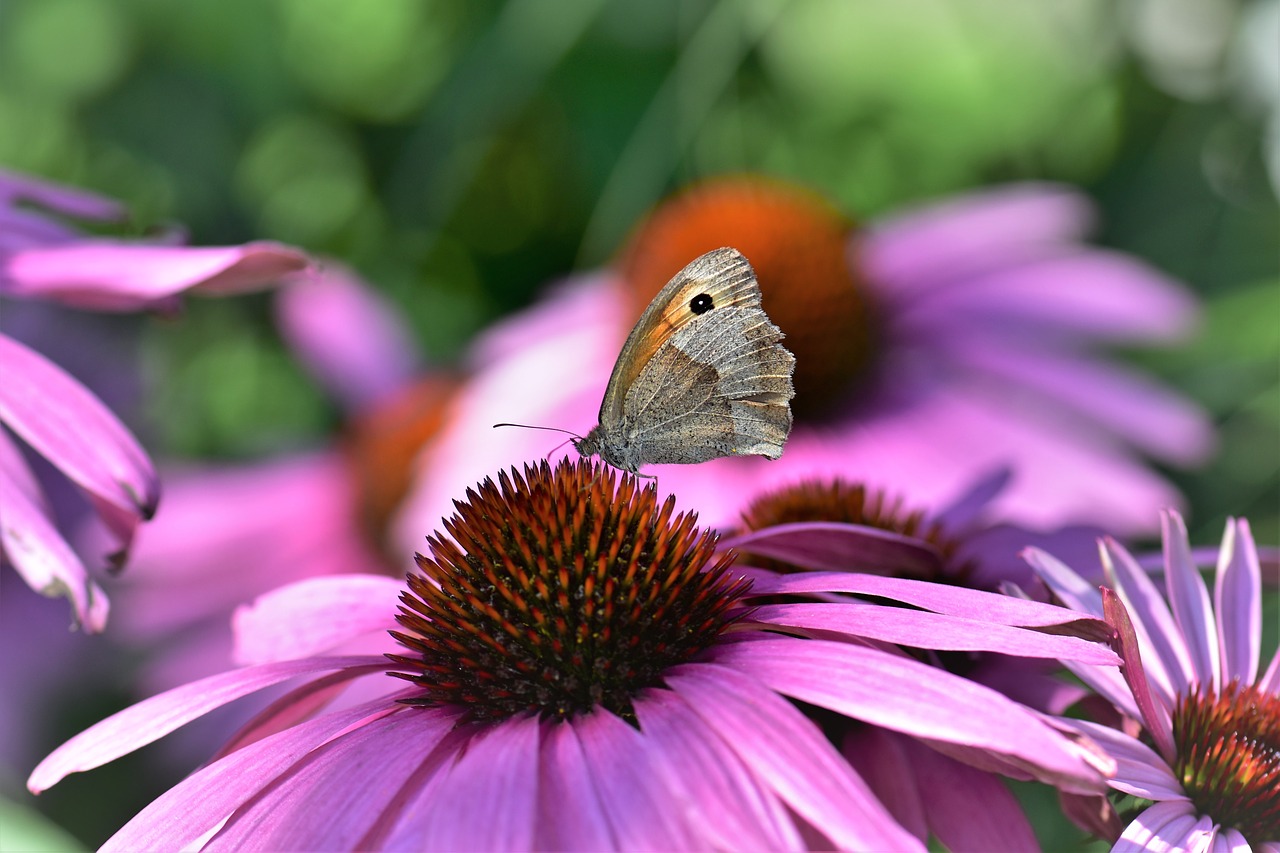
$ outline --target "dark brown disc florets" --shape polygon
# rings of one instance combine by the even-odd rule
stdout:
[[[706,649],[734,619],[733,606],[750,584],[727,575],[732,555],[714,556],[715,534],[697,530],[695,514],[675,514],[671,497],[659,508],[654,487],[639,489],[635,478],[583,460],[504,473],[470,491],[444,526],[450,537],[428,536],[430,556],[416,555],[422,575],[410,575],[397,620],[404,630],[391,632],[412,654],[390,656],[406,670],[395,674],[425,688],[416,704],[463,706],[477,719],[499,719],[526,712],[564,719],[599,706],[631,719],[631,699],[639,690],[660,684],[665,671]]]

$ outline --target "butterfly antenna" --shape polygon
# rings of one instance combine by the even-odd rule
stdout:
[[[529,425],[514,423],[499,423],[493,425],[493,428],[506,427],[513,427],[540,430],[555,431],[567,434],[575,438],[582,438],[579,435],[569,430],[553,427]]]

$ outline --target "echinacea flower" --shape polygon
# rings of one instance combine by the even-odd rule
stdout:
[[[37,592],[70,599],[76,621],[88,631],[101,631],[107,619],[108,603],[103,591],[58,529],[47,498],[10,431],[82,489],[111,539],[102,561],[117,569],[125,563],[138,524],[155,513],[160,487],[150,459],[126,427],[90,391],[47,358],[18,341],[12,331],[0,335],[0,424],[0,501],[5,517],[0,529],[0,554]],[[235,247],[193,248],[87,237],[49,214],[104,220],[120,220],[123,211],[114,201],[0,171],[0,297],[49,300],[76,307],[106,310],[171,309],[182,291],[228,293],[261,286],[309,264],[305,255],[288,247],[264,243]]]
[[[977,590],[996,591],[1005,583],[1024,584],[1034,576],[1018,552],[1033,544],[1083,561],[1101,532],[1088,526],[1040,532],[990,520],[988,508],[1007,482],[1007,471],[980,480],[961,496],[932,511],[913,507],[888,492],[841,479],[809,480],[755,497],[744,511],[740,525],[720,545],[738,551],[753,564],[781,572],[834,571],[923,580]],[[825,718],[824,730],[898,820],[923,842],[933,835],[949,850],[1035,849],[1037,838],[1019,802],[994,773],[920,746],[909,735],[851,720],[836,723]],[[917,659],[998,691],[1037,710],[1058,714],[1080,699],[1085,691],[1056,677],[1061,667],[1053,662],[971,651],[947,652],[909,648]]]
[[[918,504],[933,505],[993,468],[1009,467],[1016,475],[996,505],[1004,519],[1040,526],[1093,522],[1121,535],[1148,529],[1157,508],[1178,502],[1176,489],[1144,462],[1147,455],[1178,466],[1203,460],[1214,442],[1207,418],[1193,404],[1139,373],[1097,353],[1104,346],[1168,342],[1185,332],[1196,318],[1196,303],[1184,288],[1134,258],[1080,243],[1091,214],[1082,196],[1058,185],[1022,184],[990,189],[856,227],[820,198],[798,187],[754,177],[708,180],[664,203],[641,225],[612,267],[563,285],[543,303],[486,334],[471,353],[474,374],[445,432],[422,455],[419,482],[399,518],[400,543],[409,543],[424,521],[446,513],[451,495],[506,459],[537,457],[552,445],[547,433],[515,429],[491,430],[493,423],[513,421],[585,433],[594,425],[609,373],[626,335],[658,288],[699,253],[724,246],[739,248],[757,270],[766,311],[796,357],[793,431],[780,461],[733,457],[691,466],[652,466],[660,486],[700,506],[704,520],[716,527],[734,522],[746,496],[808,477],[838,476],[893,485]]]
[[[1280,652],[1273,651],[1269,666],[1261,670],[1262,615],[1260,570],[1257,550],[1246,520],[1229,519],[1220,550],[1212,595],[1196,567],[1183,520],[1175,511],[1163,513],[1165,595],[1125,549],[1108,538],[1100,546],[1109,587],[1098,591],[1052,555],[1032,548],[1026,557],[1060,601],[1085,614],[1105,617],[1117,630],[1124,664],[1121,672],[1068,663],[1070,668],[1123,716],[1118,728],[1082,720],[1068,721],[1115,757],[1118,768],[1110,786],[1144,804],[1124,824],[1111,812],[1102,816],[1119,834],[1114,851],[1280,850]]]
[[[838,601],[793,604],[771,616],[752,606],[755,597],[845,591],[868,576],[821,572],[748,581],[734,571],[732,555],[715,555],[715,537],[633,478],[588,462],[532,466],[469,490],[407,584],[372,575],[314,579],[268,594],[237,618],[242,654],[258,663],[174,689],[123,711],[70,740],[39,765],[27,783],[33,792],[131,751],[234,699],[292,679],[305,679],[244,728],[214,759],[148,806],[106,843],[105,850],[247,847],[258,849],[797,849],[809,846],[922,851],[791,699],[915,736],[917,744],[1082,793],[1103,791],[1108,763],[1037,714],[1004,696],[878,645],[928,637],[932,647],[1065,657],[1104,666],[1118,661],[1110,649],[1069,634],[1074,615],[1050,605],[918,582],[872,577],[878,595],[913,607]],[[346,640],[382,635],[391,655],[320,657]]]

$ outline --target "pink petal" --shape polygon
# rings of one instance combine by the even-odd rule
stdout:
[[[1112,853],[1168,853],[1190,850],[1197,828],[1197,818],[1189,801],[1157,803],[1141,812],[1126,828],[1121,837],[1112,848]]]
[[[1102,787],[1102,776],[1072,749],[1070,744],[1026,708],[978,684],[918,662],[850,644],[813,640],[761,640],[718,647],[716,659],[750,674],[781,693],[886,728],[942,742],[951,742],[991,753],[1041,779],[1077,792],[1097,791]]]
[[[1021,554],[1058,599],[1071,609],[1097,617],[1101,617],[1103,611],[1101,597],[1095,584],[1087,582],[1069,567],[1052,555],[1036,547],[1028,547]]]
[[[367,849],[363,841],[392,805],[403,787],[418,771],[456,723],[455,715],[385,703],[380,714],[372,715],[327,741],[315,742],[313,750],[271,781],[244,806],[239,809],[203,850],[350,850]]]
[[[1261,691],[1275,695],[1280,695],[1280,648],[1273,655],[1271,662],[1262,677],[1258,680],[1257,685]]]
[[[999,466],[986,474],[979,477],[959,495],[946,502],[945,508],[933,515],[933,520],[946,530],[955,532],[963,530],[978,522],[995,498],[1008,487],[1014,478],[1013,470],[1007,466]]]
[[[675,850],[694,849],[701,847],[685,817],[685,803],[659,778],[647,770],[651,747],[643,735],[608,711],[598,708],[589,714],[575,718],[572,724],[582,749],[617,849]]]
[[[785,808],[742,763],[733,752],[678,694],[664,689],[650,689],[636,699],[635,708],[641,731],[651,741],[654,765],[661,768],[674,785],[685,790],[689,802],[697,805],[688,818],[697,825],[703,845],[724,850],[764,849],[773,850],[802,849],[803,843]]]
[[[390,667],[387,660],[373,657],[331,657],[288,661],[232,671],[199,680],[140,702],[103,720],[69,740],[44,759],[31,774],[27,785],[34,794],[45,790],[69,774],[97,767],[156,740],[192,720],[233,700],[300,675],[340,669],[367,668],[368,672],[384,671]]]
[[[159,497],[159,483],[149,458],[126,428],[95,396],[47,359],[4,335],[0,335],[0,362],[6,366],[4,383],[0,383],[0,419],[25,441],[81,487],[130,518],[148,518],[154,513]],[[119,517],[104,518],[127,545],[130,528],[125,530]]]
[[[548,723],[544,733],[538,792],[540,800],[540,811],[533,848],[537,850],[595,850],[614,849],[618,846],[606,817],[608,812],[602,803],[573,724],[569,722]],[[573,809],[565,809],[565,803],[574,803]]]
[[[1116,761],[1116,773],[1109,783],[1112,788],[1137,797],[1154,800],[1186,799],[1186,795],[1178,779],[1167,764],[1155,751],[1135,738],[1109,727],[1083,720],[1067,719],[1062,723],[1080,731],[1104,749]]]
[[[312,656],[326,652],[346,641],[369,633],[394,629],[398,598],[404,583],[386,577],[363,575],[347,575],[308,579],[274,590],[237,609],[233,617],[236,640],[235,662],[243,665]]]
[[[900,824],[923,842],[927,841],[929,834],[925,805],[921,799],[912,766],[907,757],[907,745],[909,738],[876,726],[849,726],[840,749],[846,759]]]
[[[1196,679],[1186,643],[1161,593],[1150,577],[1121,545],[1109,537],[1104,537],[1101,552],[1104,568],[1111,583],[1132,618],[1139,648],[1144,652],[1143,665],[1149,671],[1153,687],[1160,691],[1161,697],[1168,705]]]
[[[868,233],[861,248],[863,261],[874,282],[882,282],[905,298],[915,298],[939,282],[989,267],[994,263],[1014,263],[1041,253],[1052,246],[1080,239],[1092,218],[1088,202],[1069,188],[1047,184],[1022,183],[962,196],[949,202],[932,204],[877,223]]]
[[[103,847],[103,851],[169,850],[184,849],[300,761],[310,752],[337,734],[395,710],[385,699],[324,715],[302,723],[201,768],[156,799],[118,831]]]
[[[540,725],[536,717],[521,717],[486,726],[472,738],[457,762],[443,769],[442,788],[429,809],[436,818],[428,823],[423,834],[416,838],[398,836],[409,849],[444,850],[524,851],[531,848],[537,811]],[[397,846],[393,835],[391,846]]]
[[[129,311],[143,309],[192,289],[207,295],[228,295],[262,289],[287,275],[307,269],[309,258],[298,250],[277,243],[260,242],[221,247],[187,247],[120,243],[104,240],[85,240],[67,245],[20,250],[0,261],[0,288],[9,295],[53,299],[75,307],[107,311]]]
[[[350,411],[357,411],[409,384],[418,371],[419,352],[398,310],[344,267],[328,263],[320,276],[296,281],[278,291],[275,302],[276,318],[281,334],[310,370]]]
[[[1166,582],[1171,608],[1191,659],[1193,675],[1200,685],[1217,689],[1221,684],[1218,632],[1207,588],[1191,557],[1185,524],[1178,512],[1167,510],[1161,513],[1166,569]]]
[[[32,473],[6,431],[0,428],[0,502],[4,515],[0,530],[0,551],[31,588],[49,597],[65,595],[71,602],[75,619],[87,632],[96,633],[104,629],[110,606],[104,592],[87,574],[78,557],[57,530],[46,501]]]
[[[1034,851],[1038,845],[1034,832],[1017,800],[997,776],[966,765],[939,753],[919,743],[904,739],[907,762],[919,786],[921,799],[928,804],[927,816],[929,827],[945,849],[952,851]]]
[[[1070,636],[1054,635],[1002,625],[979,619],[969,619],[890,606],[823,602],[765,605],[754,609],[749,618],[760,623],[794,627],[821,632],[831,637],[863,637],[917,648],[956,651],[989,651],[1029,658],[1068,659],[1096,665],[1118,666],[1121,659],[1110,649],[1097,643]]]
[[[727,668],[713,664],[698,663],[676,667],[668,672],[666,681],[718,735],[726,741],[757,777],[767,782],[784,802],[838,848],[867,849],[924,850],[920,841],[901,828],[866,785],[835,752],[816,727],[785,699],[765,688],[751,666]],[[754,642],[733,645],[756,646]]]
[[[939,572],[942,558],[936,549],[918,539],[866,526],[826,522],[805,522],[779,525],[734,536],[721,541],[720,548],[783,561],[811,570],[852,571],[929,576]]]
[[[1238,678],[1243,685],[1255,683],[1260,660],[1262,628],[1261,599],[1261,572],[1256,548],[1248,521],[1229,519],[1224,534],[1216,575],[1215,596],[1222,679],[1224,684]]]
[[[911,579],[891,578],[845,572],[837,573],[807,572],[757,580],[751,591],[753,595],[768,595],[825,592],[841,592],[882,597],[892,599],[951,616],[1021,627],[1053,627],[1075,623],[1085,631],[1096,621],[1068,609],[1039,602],[959,587]],[[1097,636],[1109,638],[1111,632],[1103,631]]]
[[[1171,707],[1158,694],[1154,694],[1144,670],[1140,647],[1130,618],[1120,598],[1108,588],[1102,590],[1104,608],[1108,621],[1117,631],[1117,646],[1124,660],[1121,671],[1141,713],[1141,719],[1165,759],[1171,761],[1176,754],[1172,733]]]

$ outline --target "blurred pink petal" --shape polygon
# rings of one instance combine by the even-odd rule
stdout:
[[[187,291],[211,295],[229,295],[263,289],[291,273],[302,271],[311,263],[305,254],[296,249],[270,241],[223,247],[193,247],[129,244],[100,240],[82,240],[70,245],[23,249],[0,258],[0,293],[17,297],[51,299],[82,308],[105,311],[129,311],[145,309]]]
[[[277,324],[286,342],[320,382],[352,412],[408,385],[418,372],[419,353],[409,331],[393,307],[342,267],[328,262],[318,275],[296,281],[278,291],[275,304]]]

